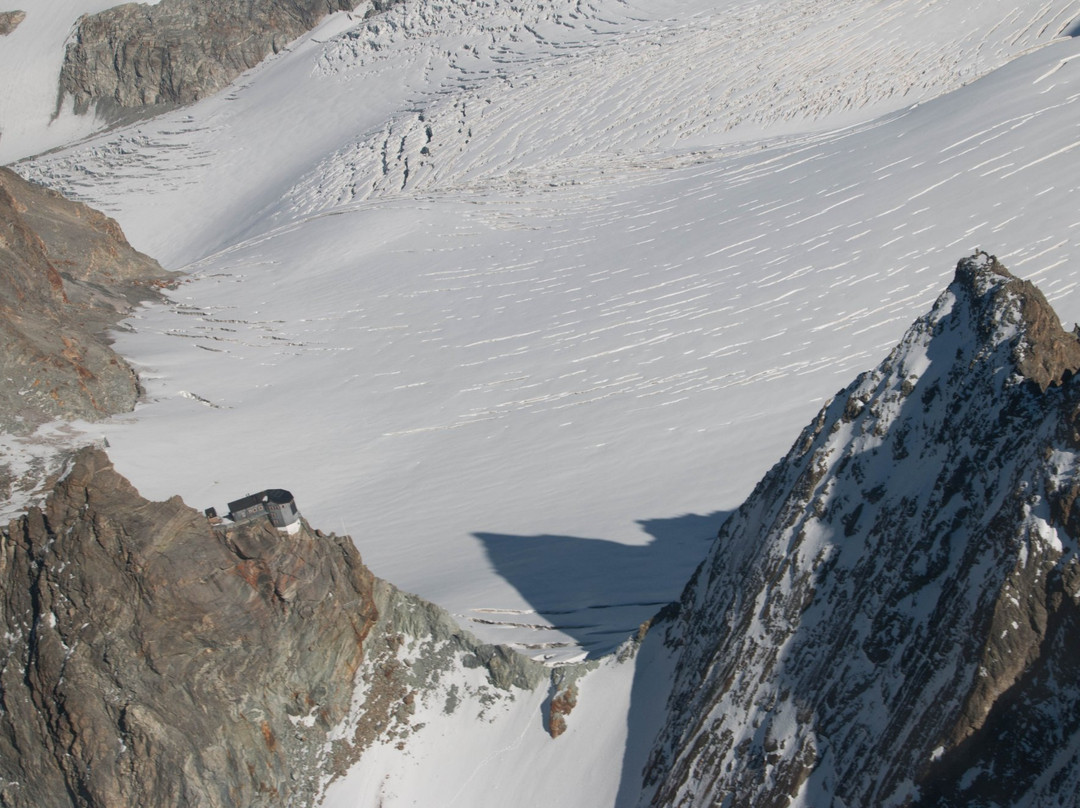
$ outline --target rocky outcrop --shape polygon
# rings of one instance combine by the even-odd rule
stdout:
[[[328,770],[339,773],[375,744],[391,744],[399,750],[406,750],[413,734],[423,729],[428,716],[466,710],[480,721],[497,712],[504,701],[512,701],[521,693],[549,686],[552,670],[505,647],[485,644],[466,632],[443,609],[377,579],[373,595],[380,616],[365,644],[364,662],[358,672],[352,710],[331,736],[333,743]]]
[[[221,534],[177,498],[157,504],[142,500],[99,451],[84,450],[44,506],[13,523],[0,540],[0,617],[3,623],[0,730],[1,804],[15,806],[215,805],[219,806],[302,804],[315,791],[319,742],[346,714],[352,698],[352,678],[363,657],[363,643],[377,616],[372,596],[373,580],[348,538],[320,538],[306,529],[291,537],[262,522]]]
[[[0,168],[0,375],[7,381],[0,388],[0,430],[27,433],[40,423],[57,418],[97,418],[133,408],[140,388],[132,371],[111,349],[103,332],[120,321],[134,304],[154,297],[171,276],[153,260],[131,248],[116,222],[97,211],[27,182],[9,170]]]
[[[67,50],[60,77],[60,97],[73,96],[75,112],[82,114],[92,107],[107,117],[119,117],[127,111],[186,105],[216,92],[269,55],[280,51],[292,40],[313,27],[329,12],[353,9],[356,0],[163,0],[155,5],[129,3],[81,18]]]
[[[1013,277],[994,256],[979,251],[971,260],[959,262],[956,279],[973,287],[985,288],[987,306],[1002,321],[1019,329],[1019,338],[1012,343],[1012,358],[1019,373],[1036,384],[1044,391],[1051,385],[1060,385],[1080,369],[1080,340],[1075,333],[1064,333],[1059,319],[1039,289],[1030,282]],[[989,339],[994,335],[986,330],[991,326],[984,323],[982,338]],[[1003,277],[1007,283],[995,282],[995,276]]]
[[[23,808],[75,806],[302,806],[315,804],[326,784],[374,744],[405,746],[417,726],[416,707],[436,701],[437,712],[487,707],[519,690],[546,686],[548,670],[512,652],[477,642],[440,609],[376,579],[363,564],[351,539],[313,532],[306,524],[294,535],[275,530],[267,519],[221,531],[177,498],[155,503],[143,500],[98,449],[80,451],[42,509],[32,509],[0,534],[0,805]]]
[[[669,717],[646,768],[646,801],[658,806],[905,805],[1071,805],[1080,784],[1080,669],[1074,651],[1080,639],[1080,566],[1076,510],[1080,424],[1080,350],[1036,288],[1011,276],[993,257],[980,253],[959,263],[954,281],[878,369],[862,376],[830,402],[722,529],[715,545],[687,588],[663,636],[678,661]]]
[[[567,727],[567,718],[577,705],[578,689],[575,681],[565,688],[557,690],[550,702],[549,711],[548,732],[552,738],[557,738],[565,732]]]
[[[14,11],[0,12],[0,36],[4,36],[12,33],[25,18],[26,14],[25,11],[18,10]]]

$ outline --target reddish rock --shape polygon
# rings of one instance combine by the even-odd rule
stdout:
[[[111,348],[104,332],[120,321],[135,303],[157,296],[159,287],[172,277],[153,260],[131,248],[116,222],[99,212],[21,179],[8,169],[0,168],[0,374],[7,382],[0,387],[0,430],[25,434],[45,421],[61,418],[97,419],[132,408],[140,391],[135,375]]]

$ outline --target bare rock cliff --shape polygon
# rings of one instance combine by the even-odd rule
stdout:
[[[107,117],[120,117],[127,111],[185,105],[212,94],[312,27],[330,12],[353,9],[356,0],[162,0],[156,5],[129,3],[81,18],[67,50],[60,77],[60,100],[72,95],[76,112],[82,114],[92,107]]]
[[[129,367],[113,352],[103,332],[118,322],[137,302],[154,297],[171,276],[153,260],[131,248],[116,222],[95,210],[23,180],[8,169],[0,168],[0,378],[0,430],[21,433],[54,418],[83,418],[91,420],[133,408],[140,389]]]

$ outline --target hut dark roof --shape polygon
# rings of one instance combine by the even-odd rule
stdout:
[[[237,513],[245,509],[261,503],[268,502],[276,504],[286,504],[293,500],[293,495],[288,490],[282,489],[268,489],[261,492],[249,495],[228,504],[230,513]]]

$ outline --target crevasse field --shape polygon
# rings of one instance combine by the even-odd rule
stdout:
[[[88,137],[99,124],[54,107],[62,44],[78,14],[113,4],[110,0],[38,0],[19,29],[0,42],[0,162],[116,216],[134,245],[185,275],[167,304],[141,308],[116,338],[148,389],[145,404],[107,424],[76,425],[86,438],[107,438],[116,467],[152,499],[177,494],[200,510],[266,487],[288,487],[312,525],[352,536],[375,573],[442,605],[478,635],[554,663],[610,651],[681,589],[720,525],[830,395],[880,359],[950,279],[957,259],[982,247],[1043,289],[1069,327],[1080,312],[1080,1],[783,0],[407,1],[376,17],[340,13],[214,98],[150,121]],[[642,738],[627,739],[625,716],[633,672],[610,663],[588,678],[568,733],[553,743],[541,731],[538,705],[519,705],[523,718],[463,725],[437,715],[406,755],[378,749],[326,804],[517,805],[535,787],[539,805],[629,804],[620,766],[640,765]],[[54,425],[37,436],[39,442],[70,434]]]

